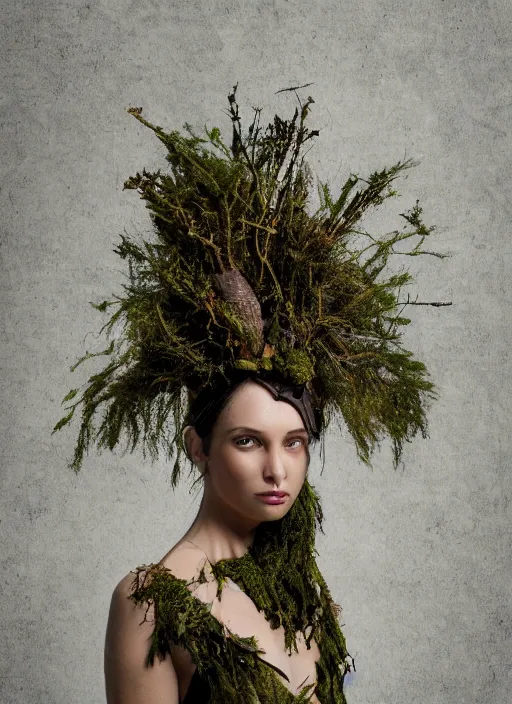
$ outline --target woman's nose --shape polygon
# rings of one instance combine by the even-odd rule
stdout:
[[[286,477],[286,470],[282,455],[281,454],[278,449],[276,450],[269,449],[266,454],[266,458],[264,472],[264,476],[273,480],[278,486]]]

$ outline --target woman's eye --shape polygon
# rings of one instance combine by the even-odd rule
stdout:
[[[255,438],[247,437],[248,436],[237,439],[235,442],[236,445],[240,447],[250,447],[250,445],[244,444],[240,444],[244,441],[253,441],[254,439]]]
[[[299,445],[295,445],[295,447],[299,447],[300,445],[304,444],[304,441],[302,439],[298,438],[293,440],[292,440],[290,444],[295,443],[299,443]]]

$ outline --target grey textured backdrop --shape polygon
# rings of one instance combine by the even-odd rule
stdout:
[[[149,119],[173,130],[187,121],[200,129],[206,123],[228,129],[225,98],[235,82],[245,116],[258,104],[270,120],[275,109],[290,115],[296,105],[293,94],[274,94],[288,85],[314,82],[302,95],[315,97],[310,124],[322,128],[309,160],[319,177],[338,187],[351,170],[364,175],[407,155],[422,161],[398,186],[403,196],[375,221],[381,229],[388,214],[402,212],[420,198],[427,221],[439,229],[432,248],[454,253],[450,259],[421,258],[408,261],[421,300],[453,300],[451,308],[409,308],[415,323],[405,337],[409,347],[426,363],[441,394],[430,414],[430,439],[407,445],[402,469],[392,470],[389,445],[376,455],[373,472],[359,463],[347,433],[331,431],[327,439],[327,466],[320,478],[316,459],[313,482],[324,498],[326,534],[319,537],[320,565],[343,612],[344,630],[358,670],[346,685],[349,704],[508,704],[512,697],[510,355],[512,339],[510,206],[512,5],[508,0],[359,0],[274,0],[228,1],[96,0],[84,1],[4,3],[1,28],[2,50],[1,313],[1,578],[0,700],[5,704],[98,704],[103,701],[102,649],[110,594],[117,581],[137,564],[158,560],[192,521],[199,501],[184,486],[173,496],[165,461],[151,466],[138,455],[90,455],[78,477],[67,466],[75,440],[71,431],[50,436],[63,395],[95,370],[94,364],[72,376],[67,370],[86,349],[99,350],[101,317],[89,304],[121,290],[123,264],[112,251],[122,231],[148,230],[146,211],[134,192],[121,190],[124,179],[142,167],[161,164],[163,152],[157,140],[124,110],[141,105]]]

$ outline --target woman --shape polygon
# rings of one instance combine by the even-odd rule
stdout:
[[[131,451],[140,445],[154,457],[163,449],[167,457],[177,454],[172,472],[173,485],[179,480],[184,451],[204,475],[204,494],[198,516],[185,536],[156,564],[142,566],[119,582],[112,599],[105,653],[108,704],[166,704],[187,700],[187,704],[278,704],[296,702],[344,703],[343,680],[352,667],[338,623],[339,608],[334,604],[314,558],[315,528],[322,521],[318,498],[306,479],[310,443],[321,438],[332,417],[342,417],[365,463],[382,437],[390,437],[397,466],[404,441],[427,429],[425,406],[436,395],[425,366],[400,346],[400,328],[411,321],[401,316],[400,289],[412,279],[407,272],[381,277],[396,242],[401,256],[423,254],[420,245],[433,229],[423,225],[419,205],[404,214],[407,226],[381,237],[367,233],[357,224],[368,209],[397,194],[390,185],[411,162],[400,162],[363,180],[351,175],[335,199],[327,184],[319,184],[321,206],[312,216],[307,209],[311,176],[302,154],[304,144],[319,133],[304,126],[312,97],[288,121],[276,116],[263,132],[259,126],[260,109],[244,135],[235,96],[236,86],[228,98],[233,130],[231,149],[224,144],[217,128],[207,131],[207,139],[170,132],[146,122],[139,107],[129,111],[166,146],[170,173],[142,171],[124,185],[139,192],[150,209],[157,239],[141,243],[124,235],[116,252],[129,263],[130,282],[123,297],[94,306],[101,311],[118,306],[105,327],[110,334],[118,321],[125,320],[124,335],[99,354],[111,356],[106,368],[90,377],[87,388],[54,429],[68,424],[81,403],[82,419],[72,467],[77,471],[92,440],[112,450],[124,436]],[[404,251],[404,239],[420,237],[411,252]],[[92,424],[101,408],[104,412],[99,428]],[[273,491],[285,493],[273,499],[262,496]],[[75,388],[64,399],[70,402],[79,391]]]
[[[261,702],[297,701],[291,695],[310,692],[310,702],[320,702],[312,689],[317,683],[316,663],[321,655],[315,637],[307,646],[305,634],[296,632],[297,650],[285,648],[285,631],[282,625],[273,629],[264,613],[258,610],[248,593],[228,577],[220,599],[216,595],[219,583],[210,568],[228,559],[232,567],[247,555],[261,523],[279,524],[296,502],[303,487],[308,468],[310,435],[297,409],[289,403],[277,401],[267,388],[249,378],[235,386],[211,429],[202,427],[208,441],[208,455],[204,451],[204,440],[190,424],[185,429],[188,452],[204,478],[204,493],[199,512],[192,526],[178,543],[158,562],[171,574],[186,581],[194,597],[211,604],[211,615],[241,638],[255,636],[270,676],[261,681],[255,676],[253,684]],[[188,651],[177,645],[171,646],[171,656],[147,669],[144,665],[151,631],[154,625],[154,611],[148,613],[149,623],[142,623],[147,605],[145,601],[136,605],[128,598],[132,593],[134,576],[132,572],[117,585],[113,596],[108,624],[105,654],[107,700],[109,704],[196,703],[208,702],[209,688],[194,672],[196,667]],[[276,699],[267,682],[276,677],[282,685]],[[302,564],[291,565],[291,571],[305,571],[310,567],[305,554]],[[342,636],[339,632],[336,645],[342,658],[346,655]],[[313,547],[314,525],[305,525],[310,534],[304,539]],[[319,600],[315,591],[310,606],[312,616]],[[204,568],[207,582],[201,583],[197,579]],[[338,697],[322,701],[344,701]],[[240,701],[250,701],[248,693]],[[341,695],[342,677],[337,693]],[[313,579],[315,570],[309,569]],[[178,614],[170,614],[173,621]]]

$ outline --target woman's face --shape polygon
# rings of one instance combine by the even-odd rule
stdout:
[[[256,523],[282,518],[290,509],[302,488],[309,462],[308,435],[300,415],[292,405],[283,401],[276,401],[266,389],[257,383],[249,381],[238,387],[220,414],[213,429],[210,451],[207,461],[207,473],[205,479],[205,500],[214,501],[227,511]],[[268,503],[260,494],[273,491],[285,493],[280,503]]]

